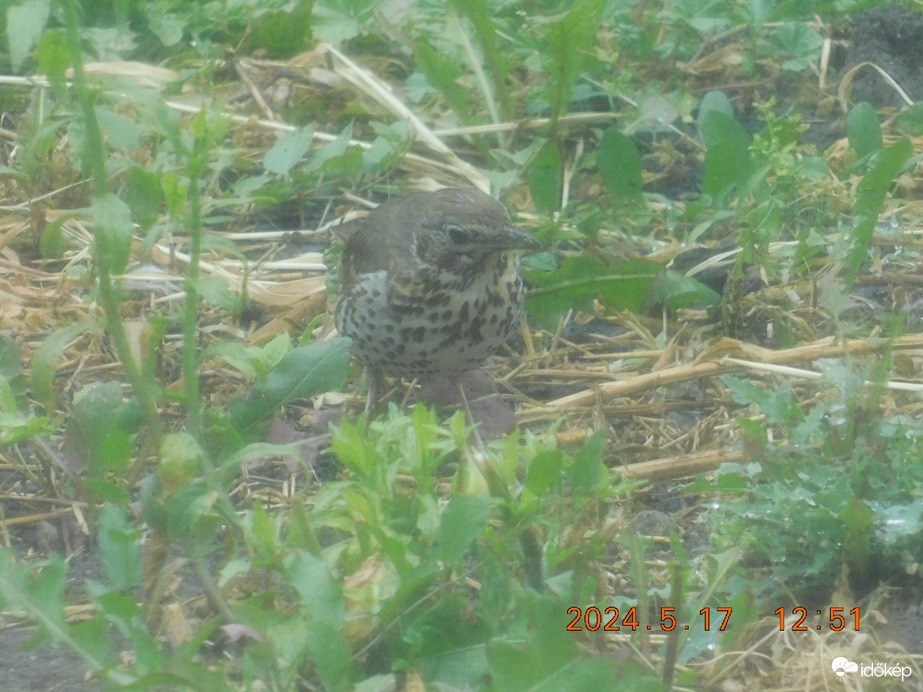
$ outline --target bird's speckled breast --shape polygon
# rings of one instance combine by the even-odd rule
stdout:
[[[387,272],[381,271],[361,275],[339,300],[334,312],[339,333],[353,339],[353,354],[368,367],[404,377],[414,377],[433,374],[454,375],[477,368],[514,334],[517,328],[523,300],[523,286],[518,271],[518,262],[511,253],[503,253],[489,270],[479,272],[467,287],[412,284],[388,287]]]

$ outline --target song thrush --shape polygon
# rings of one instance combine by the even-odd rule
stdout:
[[[379,393],[382,372],[407,378],[439,374],[458,379],[462,373],[480,367],[517,329],[523,301],[523,285],[512,249],[539,247],[535,238],[515,228],[505,208],[490,196],[476,190],[447,188],[436,192],[414,194],[388,200],[364,218],[341,226],[345,243],[340,265],[340,295],[335,307],[335,321],[340,334],[353,338],[353,355],[366,366],[370,376],[367,411]]]

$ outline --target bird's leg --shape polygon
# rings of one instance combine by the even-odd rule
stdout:
[[[459,393],[459,397],[463,404],[468,424],[473,426],[473,447],[478,451],[486,455],[486,447],[478,431],[477,422],[473,416],[466,395],[462,378],[459,376],[455,381]]]
[[[365,408],[366,421],[365,422],[365,431],[367,432],[372,418],[372,414],[375,407],[384,390],[383,374],[380,370],[369,367],[366,368],[367,384],[367,398]]]

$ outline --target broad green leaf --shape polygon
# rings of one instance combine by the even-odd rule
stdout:
[[[241,297],[232,292],[226,280],[219,276],[200,276],[195,283],[196,293],[210,304],[236,314],[243,310],[243,302]]]
[[[99,260],[108,266],[110,273],[117,274],[123,273],[128,263],[134,228],[129,208],[121,199],[110,193],[105,193],[94,198],[92,205],[92,214],[95,231],[95,240],[98,246]]]
[[[162,177],[162,187],[169,215],[174,218],[182,218],[188,196],[188,186],[185,180],[181,178],[175,173],[165,173]]]
[[[731,118],[735,118],[735,111],[733,105],[724,93],[720,91],[709,91],[703,97],[699,106],[699,111],[697,121],[698,126],[703,142],[707,148],[713,145],[717,140],[721,129],[712,123],[707,122],[707,116],[714,111],[722,113]]]
[[[654,262],[630,260],[612,260],[608,266],[591,256],[565,257],[559,269],[553,272],[529,271],[525,273],[532,288],[526,296],[526,307],[529,313],[547,328],[554,329],[558,319],[570,308],[592,313],[594,309],[594,299],[598,299],[607,306],[619,310],[625,309],[637,312],[654,281],[662,270],[661,265]]]
[[[354,662],[353,653],[343,635],[343,628],[341,624],[333,625],[323,621],[311,623],[306,642],[317,675],[324,684],[324,689],[330,692],[345,692],[357,689],[350,682],[352,675],[350,671],[358,665]]]
[[[149,2],[143,3],[138,7],[146,16],[148,25],[151,31],[160,41],[165,48],[171,48],[181,41],[187,21],[183,14],[170,12],[168,3]]]
[[[136,120],[120,113],[108,109],[96,107],[95,112],[101,130],[108,142],[114,149],[122,151],[133,152],[139,149],[142,139],[142,129]]]
[[[601,137],[597,154],[598,168],[606,189],[614,197],[617,207],[628,200],[642,202],[642,167],[640,155],[633,141],[615,128],[610,128]]]
[[[857,153],[859,163],[864,163],[873,155],[883,150],[883,137],[878,115],[874,107],[868,103],[862,102],[853,107],[847,117],[847,135],[851,146]]]
[[[13,413],[0,413],[0,449],[20,442],[36,435],[48,435],[60,430],[59,424],[53,424],[47,417],[25,416]]]
[[[551,118],[555,120],[565,113],[585,59],[593,51],[596,44],[596,34],[606,0],[575,0],[564,17],[547,25],[544,38],[545,48],[544,54],[549,57],[546,66],[546,73],[551,77],[549,85],[545,91],[545,97],[552,107]]]
[[[557,143],[549,139],[525,166],[525,175],[535,207],[538,211],[549,214],[559,210],[561,201],[561,164],[560,155]]]
[[[523,598],[522,610],[527,621],[519,627],[522,634],[517,640],[495,639],[488,642],[487,651],[492,681],[490,692],[586,692],[592,690],[632,690],[632,681],[643,677],[643,672],[630,662],[619,664],[609,656],[587,656],[581,653],[572,632],[566,632],[566,626],[573,617],[566,612],[570,604],[547,597],[532,596]],[[639,689],[655,691],[662,689],[647,678]],[[627,668],[620,677],[617,673],[617,667]]]
[[[177,489],[166,501],[166,515],[169,535],[171,539],[181,539],[189,546],[197,545],[196,537],[200,536],[204,539],[212,527],[217,524],[218,518],[213,511],[218,499],[217,492],[209,489],[203,480],[197,479]],[[208,544],[198,545],[203,550],[208,550]]]
[[[897,124],[899,128],[912,137],[917,137],[923,134],[923,102],[918,101],[904,110],[898,115]]]
[[[454,565],[460,562],[471,547],[472,542],[482,534],[484,526],[490,514],[490,500],[488,495],[471,495],[455,494],[451,499],[442,516],[441,522],[434,538],[433,558],[447,565]]]
[[[645,301],[645,306],[652,306],[663,305],[670,310],[677,310],[693,305],[714,306],[719,304],[722,296],[696,279],[671,270],[665,270],[658,277]]]
[[[535,455],[529,462],[524,483],[526,488],[536,496],[542,497],[558,484],[560,479],[563,460],[563,456],[560,450],[544,450]]]
[[[776,28],[771,35],[771,41],[780,49],[774,59],[780,61],[782,69],[795,72],[799,72],[806,69],[814,62],[820,60],[823,40],[809,24],[802,22],[787,22]]]
[[[474,115],[469,107],[470,91],[459,83],[458,79],[464,75],[459,63],[441,54],[428,43],[422,40],[417,40],[415,56],[417,64],[426,76],[427,81],[441,93],[456,116],[463,123],[470,124],[474,119]]]
[[[46,636],[56,643],[64,643],[83,660],[91,670],[100,670],[105,664],[105,658],[100,655],[100,648],[92,642],[85,642],[79,635],[81,631],[67,624],[64,619],[65,600],[63,594],[66,583],[66,568],[63,558],[53,555],[43,566],[18,564],[11,550],[0,549],[0,603],[4,610],[25,611],[30,619],[39,625]]]
[[[294,400],[341,388],[344,381],[350,356],[350,339],[338,338],[294,349],[286,354],[273,369],[264,382],[256,383],[248,394],[234,399],[230,405],[232,426],[242,431],[266,421],[282,406]]]
[[[164,435],[159,451],[159,463],[156,470],[158,480],[162,483],[165,493],[169,495],[178,488],[195,479],[202,465],[203,451],[196,440],[190,433],[181,431]]]
[[[49,223],[42,229],[39,244],[39,248],[43,258],[48,259],[60,259],[68,249],[70,244],[63,231],[64,223],[70,220],[70,215],[64,214]]]
[[[849,249],[845,262],[848,272],[845,283],[847,290],[851,287],[868,257],[868,251],[879,215],[883,207],[890,185],[913,154],[913,147],[909,138],[902,138],[883,151],[858,185],[856,201],[852,215],[859,220],[852,232]]]
[[[338,45],[357,36],[360,32],[362,24],[361,20],[371,15],[377,0],[315,0],[313,30],[314,35],[320,41]]]
[[[50,0],[26,0],[20,4],[7,7],[6,16],[6,32],[9,48],[10,61],[14,71],[18,71],[21,67],[32,47],[42,34],[50,14]]]
[[[710,110],[704,118],[702,125],[703,140],[708,142],[705,158],[705,166],[703,184],[703,191],[715,200],[716,205],[721,205],[732,189],[744,185],[750,173],[750,137],[736,119],[718,110]]]
[[[277,9],[264,9],[254,13],[250,28],[250,36],[245,40],[249,51],[265,50],[273,57],[288,57],[308,48],[312,37],[312,0],[294,0]]]
[[[300,552],[294,555],[287,561],[285,572],[288,583],[297,591],[299,601],[307,610],[311,619],[338,629],[342,628],[345,620],[345,603],[340,580],[333,576],[324,559]]]
[[[252,543],[259,557],[270,561],[275,559],[279,553],[280,541],[276,525],[267,513],[262,502],[256,502],[251,513],[251,523],[250,530]]]
[[[263,165],[266,170],[275,174],[286,174],[297,164],[308,151],[313,139],[313,130],[309,127],[284,134],[278,138],[273,146],[264,156]]]
[[[70,54],[66,39],[62,31],[49,30],[43,33],[36,52],[39,71],[48,78],[56,95],[63,101],[66,97],[65,91],[66,87],[66,74],[70,64]]]
[[[17,410],[17,400],[25,394],[25,383],[23,375],[22,352],[20,346],[9,334],[0,333],[0,375],[3,379],[7,390],[0,402],[0,411],[11,412]]]
[[[607,436],[607,429],[601,429],[588,439],[578,454],[572,467],[567,471],[571,484],[576,488],[590,490],[596,487],[603,478],[604,467],[602,455]]]
[[[319,147],[307,160],[304,166],[305,172],[313,172],[319,170],[331,161],[348,154],[350,142],[353,136],[353,126],[350,122],[335,139]],[[353,153],[354,155],[360,153],[357,149]],[[353,166],[351,164],[347,170],[351,170]]]
[[[133,216],[144,230],[150,229],[158,220],[161,208],[164,202],[164,196],[161,184],[161,175],[156,171],[150,171],[135,165],[129,172],[129,183],[125,195],[125,199]]]
[[[81,334],[98,326],[95,322],[82,322],[65,327],[50,334],[33,354],[30,382],[31,389],[33,394],[49,413],[56,410],[56,398],[53,386],[53,380],[55,373],[54,362],[60,356],[69,343]]]
[[[73,414],[67,425],[67,437],[70,448],[70,454],[75,462],[81,459],[88,464],[88,480],[103,479],[112,471],[119,472],[124,470],[135,453],[134,437],[140,425],[140,419],[136,400],[122,402],[121,385],[117,382],[95,382],[87,386],[75,396]]]
[[[132,526],[123,510],[112,503],[105,503],[100,513],[98,538],[100,549],[107,574],[111,583],[121,589],[131,589],[141,585],[142,564],[140,548],[141,531]]]
[[[450,5],[456,13],[467,18],[474,29],[476,43],[480,46],[483,57],[485,71],[493,83],[493,98],[498,100],[502,117],[509,119],[513,117],[513,102],[507,82],[511,67],[511,62],[497,41],[498,27],[493,19],[496,11],[493,7],[488,8],[488,0],[450,0]]]

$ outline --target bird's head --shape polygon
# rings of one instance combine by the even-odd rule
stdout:
[[[424,278],[441,277],[441,281],[458,279],[463,281],[491,267],[507,252],[514,249],[533,249],[541,246],[534,237],[515,228],[506,209],[492,197],[473,189],[456,189],[448,188],[432,194],[432,202],[419,212],[418,222],[413,229],[413,240],[411,250],[414,265]]]

